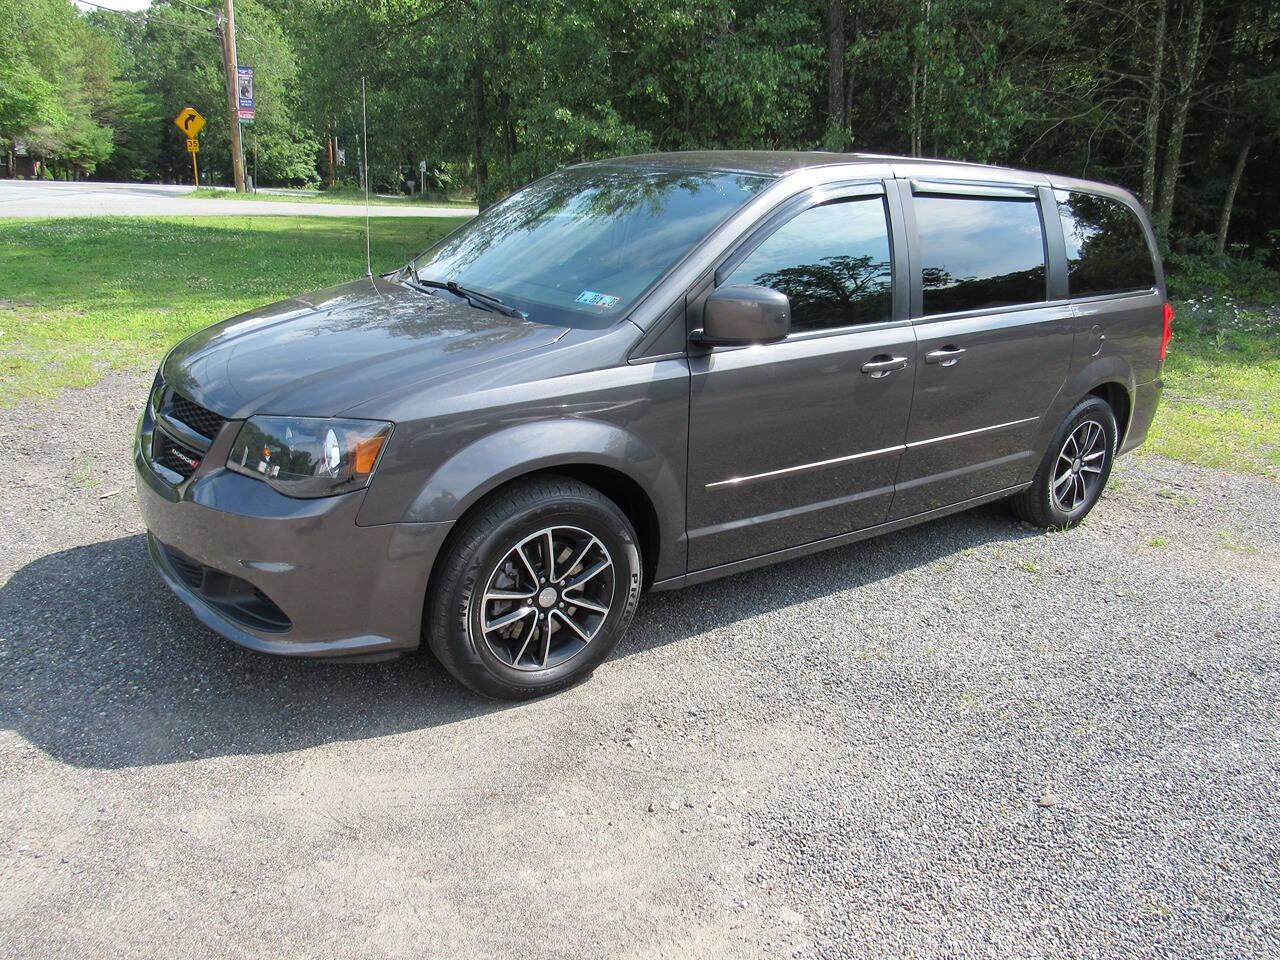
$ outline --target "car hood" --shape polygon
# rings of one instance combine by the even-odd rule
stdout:
[[[372,397],[551,344],[566,333],[565,329],[493,313],[417,290],[389,278],[366,278],[254,310],[202,330],[176,346],[161,369],[166,382],[195,401],[227,417],[239,418],[258,413],[331,416]]]

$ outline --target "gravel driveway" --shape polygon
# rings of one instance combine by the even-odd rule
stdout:
[[[1122,460],[1111,490],[1083,528],[1066,534],[1031,531],[995,507],[678,593],[645,597],[628,640],[585,686],[518,707],[482,702],[462,691],[427,655],[367,666],[281,661],[241,651],[206,631],[160,585],[146,562],[127,461],[135,416],[151,375],[138,372],[38,407],[0,414],[0,956],[241,956],[654,957],[1280,955],[1280,879],[1280,484],[1146,458]]]

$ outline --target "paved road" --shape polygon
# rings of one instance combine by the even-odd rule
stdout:
[[[0,217],[161,216],[263,215],[314,216],[364,216],[365,206],[358,204],[299,203],[211,198],[188,198],[191,187],[179,185],[133,184],[86,182],[28,181],[0,179]],[[382,217],[450,217],[475,215],[475,208],[419,206],[415,205],[375,205],[370,208],[372,215]]]
[[[540,958],[1280,956],[1280,487],[1271,481],[1128,457],[1089,523],[1067,534],[1026,530],[995,507],[674,594],[645,596],[628,640],[588,683],[539,702],[513,706],[475,700],[425,656],[368,666],[278,661],[238,650],[201,628],[149,572],[131,489],[128,446],[151,373],[142,370],[0,418],[0,872],[0,957],[361,957]]]

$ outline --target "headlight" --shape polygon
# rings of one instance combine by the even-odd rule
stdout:
[[[148,398],[148,408],[153,418],[158,414],[165,389],[165,385],[159,370],[157,370]]]
[[[227,463],[228,469],[262,480],[286,495],[307,498],[324,497],[363,488],[369,481],[394,424],[379,421],[255,416],[244,422],[233,444]]]

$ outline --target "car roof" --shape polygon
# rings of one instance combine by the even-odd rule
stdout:
[[[824,168],[857,166],[878,167],[894,176],[909,178],[938,178],[942,180],[971,180],[992,183],[1008,182],[1074,188],[1099,189],[1106,194],[1130,196],[1127,191],[1105,183],[1047,174],[1042,172],[951,160],[868,153],[842,153],[811,151],[793,151],[709,150],[642,154],[595,161],[581,166],[628,166],[642,168],[696,171],[717,171],[778,177]]]
[[[619,157],[595,162],[604,165],[625,165],[776,175],[812,168],[837,165],[898,163],[951,169],[971,168],[977,171],[998,171],[1041,177],[1045,175],[980,164],[941,159],[920,158],[870,153],[847,153],[812,151],[707,150],[655,153]]]

